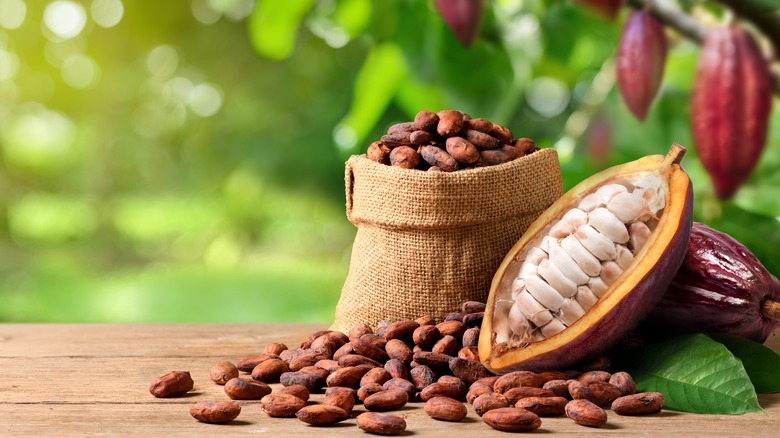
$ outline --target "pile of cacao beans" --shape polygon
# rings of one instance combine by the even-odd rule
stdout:
[[[511,131],[505,127],[482,118],[473,119],[466,113],[456,110],[443,110],[435,113],[423,109],[415,116],[414,121],[395,124],[389,127],[385,136],[368,146],[367,157],[381,163],[409,169],[450,172],[467,168],[500,164],[530,154],[536,150],[533,140],[526,138],[514,140]]]
[[[270,417],[294,417],[313,426],[325,426],[351,419],[355,405],[362,403],[365,411],[355,416],[356,426],[367,432],[388,435],[402,433],[407,427],[405,418],[387,412],[401,409],[409,402],[424,402],[424,411],[433,419],[454,422],[463,420],[468,414],[467,402],[484,423],[499,431],[527,431],[539,428],[542,423],[540,417],[565,415],[581,426],[600,427],[607,423],[606,407],[619,415],[635,415],[657,413],[663,405],[664,399],[661,393],[637,393],[633,379],[625,372],[609,373],[610,360],[602,356],[571,371],[517,371],[498,376],[486,369],[478,359],[477,344],[485,307],[484,303],[469,301],[439,324],[426,315],[415,320],[383,322],[374,330],[366,324],[357,324],[346,334],[336,331],[319,331],[311,334],[295,349],[280,343],[267,344],[262,354],[243,358],[235,364],[227,361],[215,364],[208,374],[215,384],[223,385],[226,396],[233,400],[259,400],[261,409]],[[203,423],[227,423],[238,417],[242,408],[233,401],[198,401],[190,406],[190,415]],[[174,371],[156,378],[150,385],[150,393],[156,397],[173,397],[182,395],[193,389],[194,383],[188,371]],[[320,403],[310,401],[310,395],[321,392],[325,394]],[[274,392],[269,384],[281,382],[282,387]]]

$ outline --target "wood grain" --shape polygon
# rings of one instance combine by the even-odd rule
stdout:
[[[270,434],[281,437],[315,433],[319,436],[365,436],[352,419],[329,428],[314,428],[294,419],[273,419],[264,414],[256,401],[239,402],[244,410],[237,420],[227,425],[209,425],[197,422],[188,415],[189,404],[200,400],[227,399],[221,387],[212,383],[207,376],[209,367],[222,360],[235,360],[260,352],[267,343],[280,341],[295,347],[309,333],[326,327],[322,324],[189,324],[121,325],[4,324],[0,328],[0,437],[106,435],[169,436]],[[566,418],[544,418],[540,432],[554,433],[558,436],[587,436],[641,434],[653,436],[778,436],[780,432],[780,394],[760,395],[758,399],[769,415],[751,414],[732,416],[698,415],[668,411],[645,417],[620,417],[610,412],[608,426],[598,429],[582,428]],[[459,424],[433,420],[424,413],[421,403],[411,403],[397,413],[406,419],[409,428],[404,435],[465,437],[506,435],[488,428],[470,408],[468,418]],[[184,398],[156,399],[147,392],[152,378],[174,369],[191,371],[196,388]],[[780,337],[775,333],[767,344],[776,351],[780,351]],[[362,405],[357,405],[353,415],[363,412]],[[323,396],[317,393],[312,399],[319,402]]]

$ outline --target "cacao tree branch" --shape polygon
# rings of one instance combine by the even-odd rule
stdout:
[[[698,22],[679,9],[671,5],[664,0],[628,0],[628,4],[638,9],[646,10],[666,25],[674,29],[688,39],[700,44],[706,35],[707,29]],[[767,60],[774,82],[774,94],[780,97],[780,68],[772,68],[773,63],[778,64],[779,60],[771,58]],[[761,26],[753,21],[760,11],[754,7],[748,8],[751,12],[746,12],[742,17],[752,22],[764,32]],[[715,0],[725,4],[732,4],[751,3],[750,1],[738,0]],[[780,27],[772,29],[767,35],[774,46],[774,34],[780,34]],[[774,57],[780,53],[780,46],[775,46]],[[736,7],[733,12],[740,14]],[[772,20],[780,20],[775,16]],[[771,26],[780,26],[776,23]],[[773,15],[768,13],[765,15]]]
[[[780,12],[768,10],[766,5],[763,6],[758,4],[753,0],[713,0],[726,6],[739,16],[753,23],[760,31],[766,35],[773,45],[774,51],[774,56],[777,57],[780,50]]]

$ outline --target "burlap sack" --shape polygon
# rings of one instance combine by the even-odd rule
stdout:
[[[500,165],[470,169],[449,173],[408,170],[376,163],[363,155],[350,157],[345,166],[347,218],[358,228],[353,245],[349,271],[336,310],[332,329],[346,332],[359,321],[375,327],[380,320],[398,321],[428,315],[439,321],[467,300],[486,301],[494,273],[509,250],[531,223],[563,193],[559,164],[555,149],[542,149],[530,155]]]

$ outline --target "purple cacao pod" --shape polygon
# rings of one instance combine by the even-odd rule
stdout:
[[[691,113],[693,137],[702,163],[712,179],[717,196],[724,199],[731,197],[742,184],[756,165],[765,146],[772,99],[772,81],[768,65],[750,34],[740,27],[730,26],[711,30],[706,37],[700,53],[692,94]]]
[[[470,46],[476,34],[481,19],[483,4],[482,0],[435,0],[436,7],[444,21],[460,42],[466,47]]]
[[[693,222],[688,249],[682,265],[659,303],[643,323],[641,330],[648,333],[675,333],[704,332],[732,334],[763,343],[778,326],[780,314],[780,281],[765,269],[758,259],[743,245],[730,236],[700,223]]]
[[[667,52],[667,41],[664,32],[664,26],[656,18],[646,11],[638,10],[632,13],[624,25],[618,48],[616,70],[618,87],[626,105],[639,120],[644,120],[648,110],[660,87],[664,71]]]

